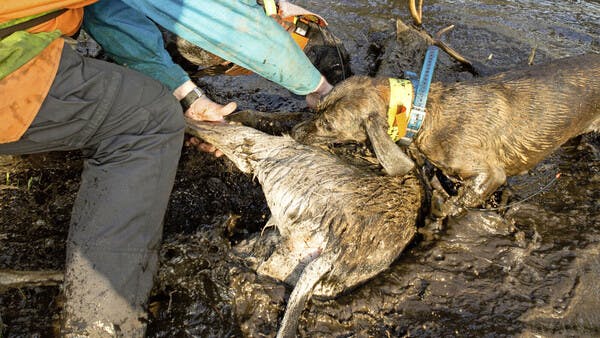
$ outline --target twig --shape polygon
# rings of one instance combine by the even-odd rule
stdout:
[[[44,285],[44,286],[60,284],[64,278],[64,273],[61,271],[27,271],[5,270],[0,270],[0,288],[10,288],[26,286],[35,286]]]
[[[450,56],[459,62],[473,69],[472,63],[455,50],[446,44],[441,40],[442,36],[454,28],[454,25],[451,25],[442,29],[435,34],[435,39],[433,39],[433,44],[437,46],[445,52]]]
[[[409,0],[409,8],[413,21],[416,26],[421,26],[422,22],[422,0],[419,1],[419,7],[417,10],[416,1],[417,0]]]
[[[532,49],[529,56],[528,61],[528,65],[533,65],[536,52],[537,48],[537,45],[535,45]]]
[[[167,310],[167,311],[165,312],[170,313],[172,304],[172,295],[178,291],[174,290],[170,292],[169,293],[169,300]]]
[[[397,19],[396,23],[397,35],[409,29],[412,29],[424,39],[428,44],[437,46],[450,56],[460,63],[468,67],[470,71],[476,73],[474,68],[471,62],[455,50],[442,41],[442,36],[454,28],[454,25],[451,25],[442,29],[435,34],[435,38],[430,35],[426,32],[422,30],[407,25],[399,19]]]

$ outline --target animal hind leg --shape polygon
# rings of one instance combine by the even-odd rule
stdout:
[[[298,275],[296,271],[300,262],[299,258],[289,251],[284,249],[283,243],[280,243],[268,259],[258,266],[257,273],[260,275],[265,275],[281,281],[292,282],[296,280]]]
[[[289,298],[284,316],[277,334],[277,338],[290,338],[295,337],[299,318],[307,302],[310,297],[315,286],[331,269],[336,256],[332,251],[317,258],[308,264],[302,273],[298,281]]]
[[[306,265],[320,255],[320,250],[315,250],[311,251],[307,248],[296,248],[296,250],[292,250],[287,246],[285,242],[281,242],[276,248],[269,258],[260,265],[257,270],[257,273],[261,275],[266,275],[292,285],[296,283],[302,271]]]

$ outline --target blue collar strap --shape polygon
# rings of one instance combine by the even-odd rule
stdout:
[[[419,130],[425,118],[425,109],[428,95],[432,79],[437,58],[439,52],[439,48],[435,46],[429,46],[427,50],[418,85],[415,89],[415,96],[411,110],[405,135],[399,141],[402,145],[407,145],[411,143]]]

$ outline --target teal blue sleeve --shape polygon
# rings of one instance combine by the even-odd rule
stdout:
[[[123,65],[139,71],[158,80],[173,90],[189,79],[188,75],[181,67],[174,63],[165,48],[161,33],[156,25],[139,11],[118,0],[102,0],[93,5],[85,8],[84,29],[91,34],[94,38],[115,61]]]
[[[281,29],[275,20],[267,16],[255,0],[121,0],[126,4],[134,8],[170,31],[212,53],[246,68],[286,88],[296,94],[305,95],[315,90],[319,83],[321,75],[285,30]],[[115,0],[101,0],[95,6],[106,6]]]

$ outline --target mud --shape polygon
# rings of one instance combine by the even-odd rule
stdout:
[[[390,270],[336,300],[323,301],[316,299],[309,303],[299,323],[299,336],[371,337],[388,336],[596,336],[600,335],[600,240],[600,135],[587,135],[566,144],[528,174],[512,178],[496,197],[508,199],[509,207],[496,211],[473,211],[460,220],[451,220],[440,229],[421,223],[428,236],[420,236],[397,260]],[[290,290],[286,285],[258,277],[235,252],[259,232],[270,216],[259,185],[250,177],[239,173],[230,162],[185,147],[166,217],[160,269],[149,305],[150,319],[148,337],[211,337],[274,336]],[[600,4],[596,1],[489,1],[476,3],[456,0],[448,1],[425,1],[424,20],[426,29],[432,32],[451,23],[457,25],[446,42],[491,72],[525,64],[533,48],[537,46],[534,62],[587,52],[600,52]],[[0,157],[0,270],[63,270],[65,244],[70,210],[78,187],[81,168],[80,153],[67,153]],[[410,51],[399,50],[395,41],[395,18],[410,22],[404,1],[365,1],[319,2],[310,0],[295,2],[322,14],[351,53],[354,74],[399,75],[398,59],[410,66],[419,63],[405,59]],[[0,332],[7,337],[52,337],[61,306],[60,286],[35,286],[0,290]],[[237,101],[241,110],[252,109],[269,112],[306,112],[304,100],[256,76],[237,77],[200,78],[200,83],[217,102]],[[437,79],[454,81],[473,76],[451,60],[442,55]],[[279,132],[289,128],[289,122],[279,119],[275,126],[267,118],[256,125]],[[366,157],[369,150],[356,146]]]

